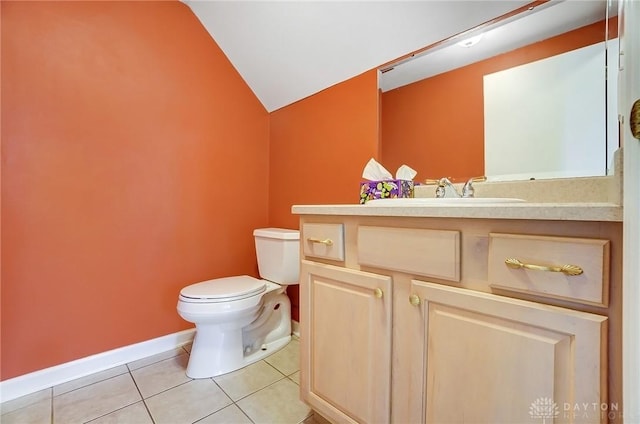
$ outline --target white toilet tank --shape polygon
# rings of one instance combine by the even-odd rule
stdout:
[[[256,253],[260,276],[264,279],[283,285],[287,285],[298,284],[299,272],[299,230],[276,228],[254,229]]]

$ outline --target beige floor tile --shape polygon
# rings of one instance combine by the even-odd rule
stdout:
[[[236,401],[269,385],[285,377],[284,375],[263,361],[260,361],[239,370],[220,376],[214,378],[215,382],[230,396],[232,400]]]
[[[53,387],[53,395],[56,396],[82,387],[123,374],[128,373],[128,368],[124,365],[112,368],[100,372],[94,373],[84,377],[72,380],[68,382]]]
[[[267,424],[278,423],[300,423],[312,413],[311,409],[305,404],[299,400],[299,387],[289,379],[284,379],[272,385],[241,400],[237,404],[249,417],[255,423],[259,424],[263,423]]]
[[[5,414],[41,401],[47,399],[50,401],[52,396],[52,392],[51,387],[43,390],[26,395],[0,404],[0,413],[4,415]]]
[[[141,401],[120,409],[89,422],[91,424],[121,424],[125,423],[132,424],[154,424],[147,409],[142,401]]]
[[[211,379],[192,380],[185,375],[190,344],[169,351],[84,377],[1,404],[0,423],[5,424],[51,423],[60,424],[86,423],[97,424],[120,423],[151,424],[197,422],[201,424],[231,423],[236,424],[267,423],[287,423],[327,424],[326,421],[315,420],[311,410],[299,400],[299,340],[295,337],[287,346],[263,360],[237,371]]]
[[[299,371],[290,375],[289,377],[292,381],[298,385],[300,384],[300,373]]]
[[[251,420],[235,405],[231,405],[197,422],[197,424],[231,424],[229,423],[238,424],[253,424]]]
[[[3,413],[0,417],[0,422],[3,424],[37,424],[50,423],[51,421],[52,412],[51,399],[45,399],[14,410],[11,412]]]
[[[192,423],[217,411],[232,403],[228,396],[210,379],[193,380],[149,398],[145,400],[153,419],[156,424],[169,423],[167,424],[184,423]]]
[[[68,424],[85,422],[112,412],[141,400],[140,395],[129,373],[105,380],[53,397],[53,416],[56,423]]]
[[[177,356],[131,371],[131,373],[144,399],[191,380],[185,373],[188,360],[188,355],[184,353]]]
[[[268,363],[284,374],[288,376],[299,370],[300,360],[300,354],[299,341],[293,338],[285,347],[264,359]]]
[[[181,347],[179,347],[174,349],[134,361],[127,364],[128,368],[132,371],[158,362],[178,356],[185,353],[185,350]]]

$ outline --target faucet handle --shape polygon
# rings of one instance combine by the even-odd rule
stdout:
[[[438,185],[442,186],[451,185],[454,183],[451,181],[451,177],[443,177],[438,180]]]
[[[447,190],[448,188],[453,191],[453,197],[460,197],[460,195],[455,188],[449,178],[445,177],[436,180],[437,188],[435,194],[436,198],[442,198],[447,197]]]
[[[451,183],[451,177],[441,177],[443,178],[431,179],[425,179],[424,182],[425,185],[443,185],[447,183]]]
[[[474,181],[475,182],[482,182],[487,180],[487,176],[482,176],[478,177],[473,177],[468,180],[463,187],[462,192],[462,197],[468,198],[470,197],[474,197],[475,190],[473,186]]]
[[[487,180],[487,177],[485,176],[480,176],[476,177],[472,177],[467,183],[479,182],[483,182]]]

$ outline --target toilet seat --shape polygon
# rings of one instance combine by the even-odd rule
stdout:
[[[197,303],[207,303],[228,302],[240,300],[261,294],[266,291],[267,285],[266,281],[257,279],[253,277],[244,275],[245,276],[238,276],[221,278],[209,280],[193,284],[183,288],[180,292],[180,299],[186,302]]]

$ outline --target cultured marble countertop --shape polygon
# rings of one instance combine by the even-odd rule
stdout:
[[[300,205],[292,205],[292,213],[299,215],[324,215],[414,217],[498,219],[566,220],[575,221],[605,221],[622,222],[623,216],[623,207],[612,203],[537,203],[525,202],[522,203],[458,205],[400,206],[377,206],[354,204]]]

